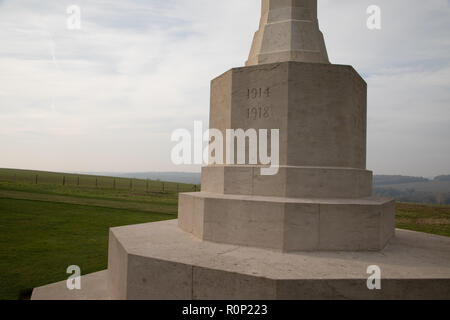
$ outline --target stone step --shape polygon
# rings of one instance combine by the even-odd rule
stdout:
[[[113,299],[221,299],[229,300],[240,299],[450,299],[450,238],[402,230],[397,230],[397,236],[382,252],[305,252],[285,253],[269,250],[214,243],[200,240],[177,228],[177,220],[168,221],[115,228],[111,229],[110,238],[109,285]],[[368,275],[367,270],[370,265],[377,265],[381,271],[381,290],[369,290],[367,286]]]
[[[83,300],[106,299],[157,300],[178,299],[189,300],[198,299],[225,300],[248,299],[286,299],[291,300],[330,299],[334,300],[351,299],[450,299],[450,238],[403,230],[396,230],[396,236],[382,252],[305,252],[281,253],[276,251],[214,243],[199,240],[178,228],[176,220],[113,228],[110,233],[108,270],[82,277],[82,290],[68,291],[64,281],[38,288],[33,291],[32,300]],[[369,290],[367,286],[368,266],[379,266],[381,273],[381,290]]]
[[[107,288],[107,276],[108,270],[102,271],[82,276],[81,279],[81,290],[69,290],[66,284],[66,280],[33,289],[31,300],[109,300],[110,298]]]
[[[200,239],[214,242],[279,250],[284,252],[297,251],[331,250],[354,251],[369,250],[374,251],[383,249],[389,240],[394,235],[395,223],[395,204],[393,200],[370,197],[358,199],[338,199],[294,198],[220,194],[204,192],[180,194],[178,215],[180,228],[187,232],[191,233]]]
[[[299,198],[359,198],[370,197],[372,194],[372,172],[367,170],[350,168],[326,167],[310,167],[280,166],[278,174],[274,175],[261,175],[261,166],[219,165],[211,165],[202,168],[202,191],[221,194],[248,195]]]

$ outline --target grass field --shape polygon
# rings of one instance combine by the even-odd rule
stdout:
[[[450,206],[427,205],[406,203],[397,203],[396,208],[396,222],[397,228],[435,234],[450,237]]]
[[[104,177],[82,176],[80,180],[86,183],[78,185],[69,182],[77,179],[64,174],[36,172],[20,170],[16,171],[0,169],[0,177],[7,178],[0,182],[0,299],[12,299],[29,298],[32,288],[68,278],[66,270],[69,265],[79,265],[83,275],[107,268],[107,249],[109,228],[119,226],[164,220],[176,218],[177,213],[178,195],[177,191],[193,191],[194,185],[165,183],[164,193],[160,188],[162,182],[150,181],[149,185],[158,186],[146,191],[146,180],[133,179],[133,188],[129,188],[129,179],[116,179],[116,189],[110,183],[114,178]],[[38,184],[29,179],[33,174],[38,175]],[[16,174],[16,182],[11,181],[10,177]],[[63,176],[66,176],[66,183],[62,185]],[[95,185],[96,178],[103,183]]]
[[[146,191],[146,180],[134,180],[135,188],[124,187],[130,181],[122,182],[123,188],[117,187],[119,178],[116,182],[116,189],[109,185],[95,185],[95,178],[91,176],[83,176],[83,180],[94,182],[78,185],[58,183],[63,178],[63,174],[32,172],[40,177],[51,176],[47,181],[36,182],[18,179],[19,172],[25,177],[30,176],[30,172],[24,171],[16,172],[16,183],[9,179],[1,180],[7,174],[0,169],[0,299],[25,299],[30,296],[32,288],[62,280],[67,279],[66,269],[70,265],[79,265],[83,274],[99,271],[107,268],[108,231],[110,227],[157,221],[176,218],[177,214],[178,195],[177,191],[193,191],[193,185],[180,185],[172,184],[172,188],[166,188],[164,192],[156,188],[151,191]],[[399,203],[397,207],[397,226],[406,229],[450,236],[450,206],[433,206]],[[15,172],[8,171],[8,178]]]
[[[88,188],[120,190],[125,191],[150,192],[186,192],[199,190],[197,185],[178,183],[139,179],[87,175],[49,172],[29,170],[11,169],[6,169],[0,168],[0,181],[7,182],[19,183],[43,186],[49,185],[56,186],[72,186]]]

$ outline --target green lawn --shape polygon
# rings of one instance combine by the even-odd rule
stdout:
[[[26,298],[30,296],[32,288],[67,279],[66,268],[71,265],[79,265],[83,274],[87,274],[105,269],[107,265],[108,231],[112,227],[171,219],[177,217],[178,191],[192,191],[193,185],[182,185],[172,184],[172,189],[146,191],[146,181],[133,181],[141,188],[114,188],[89,185],[51,184],[51,179],[60,180],[61,174],[48,173],[47,184],[41,181],[37,184],[25,181],[30,171],[6,171],[0,168],[0,176],[13,173],[24,177],[21,181],[18,176],[16,181],[0,181],[0,300]],[[431,233],[450,237],[450,206],[437,206],[402,203],[397,203],[396,211],[397,227],[411,230]],[[92,176],[84,176],[84,180],[96,181]],[[47,173],[34,172],[39,176],[46,177]]]
[[[177,193],[149,193],[133,191],[106,189],[100,189],[81,187],[66,187],[51,185],[29,185],[21,183],[0,182],[0,197],[5,198],[48,201],[87,205],[123,209],[134,209],[142,211],[159,212],[177,214]]]
[[[450,206],[427,205],[406,203],[397,203],[396,208],[396,220],[397,228],[405,229],[415,231],[430,233],[445,236],[450,236]]]
[[[105,269],[107,265],[108,230],[111,227],[171,219],[174,215],[161,213],[71,204],[43,201],[36,201],[0,198],[0,299],[10,299],[27,298],[31,293],[32,288],[62,280],[67,279],[66,269],[70,265],[79,265],[83,275]]]
[[[200,187],[190,184],[176,183],[160,181],[102,176],[49,172],[29,170],[11,169],[0,168],[0,181],[5,182],[10,182],[18,184],[27,185],[31,188],[33,185],[39,188],[46,189],[50,188],[55,189],[59,188],[60,192],[69,188],[72,192],[78,187],[81,191],[82,189],[99,190],[101,194],[103,190],[113,190],[126,192],[153,193],[180,192],[185,192],[196,191]]]
[[[107,265],[108,231],[112,227],[171,219],[177,217],[178,192],[194,191],[199,186],[135,179],[130,179],[11,169],[0,169],[0,299],[11,299],[26,298],[30,296],[32,288],[67,279],[66,268],[71,265],[79,265],[83,275],[105,269]]]

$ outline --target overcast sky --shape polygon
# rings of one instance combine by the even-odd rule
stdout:
[[[170,158],[172,130],[179,128],[193,128],[193,120],[202,120],[207,127],[209,115],[209,81],[230,68],[242,66],[247,59],[253,35],[257,28],[260,15],[260,0],[57,0],[0,0],[0,167],[23,168],[57,171],[197,171],[199,167],[179,167],[172,164]],[[319,18],[332,64],[352,64],[368,83],[369,92],[368,113],[368,168],[379,174],[397,174],[431,176],[450,173],[450,0],[319,0]],[[367,8],[372,3],[382,8],[382,29],[374,31],[366,28]],[[67,30],[67,7],[74,4],[81,8],[81,30]]]

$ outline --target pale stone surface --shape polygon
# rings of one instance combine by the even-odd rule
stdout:
[[[394,234],[394,208],[392,200],[378,200],[368,205],[366,199],[372,195],[372,172],[366,170],[366,151],[367,85],[351,66],[294,62],[290,61],[232,69],[212,81],[210,126],[222,131],[225,137],[225,129],[280,129],[280,166],[278,174],[271,176],[261,176],[259,165],[211,165],[202,169],[202,193],[181,195],[179,203],[179,222],[181,228],[201,239],[217,242],[275,249],[281,251],[306,250],[381,250]],[[250,110],[262,108],[261,112],[254,114]],[[246,153],[248,162],[248,143]]]
[[[113,299],[117,298],[120,294],[126,287],[126,283],[128,280],[128,266],[126,253],[124,252],[123,248],[116,238],[112,237],[110,230],[109,235],[108,258],[108,266],[109,270],[108,275],[108,290],[109,294]]]
[[[314,64],[310,63],[286,62],[232,69],[212,81],[210,120],[210,127],[221,130],[225,137],[225,129],[280,129],[280,165],[288,166],[339,167],[366,170],[367,84],[351,66]],[[256,115],[251,113],[254,108],[258,111]],[[226,159],[224,150],[224,164]],[[258,108],[262,108],[261,114]]]
[[[255,34],[248,60],[246,66],[261,64],[278,62],[293,61],[319,63],[329,63],[328,57],[324,40],[323,35],[319,29],[317,14],[317,0],[262,0],[262,9],[259,29]]]
[[[110,253],[121,257],[111,257],[107,271],[82,277],[83,291],[68,291],[65,281],[34,289],[32,299],[45,299],[184,299],[327,299],[450,299],[450,238],[403,230],[399,230],[386,248],[379,252],[296,252],[288,253],[202,241],[177,228],[177,221],[165,221],[110,229]],[[369,265],[379,265],[382,273],[381,290],[368,290],[366,284],[368,278],[367,269]],[[125,263],[126,268],[114,266]],[[106,288],[116,294],[110,296]]]
[[[202,170],[202,193],[181,195],[179,205],[180,228],[204,240],[287,251],[296,250],[381,250],[394,234],[395,222],[395,209],[392,199],[381,199],[368,206],[366,200],[372,196],[372,173],[366,169],[367,84],[352,67],[347,66],[289,61],[232,69],[212,81],[210,126],[222,131],[225,138],[227,129],[280,129],[279,173],[272,176],[261,176],[261,165],[248,165],[248,142],[246,146],[246,163],[242,165],[211,164]],[[309,206],[315,204],[316,212],[311,214]],[[226,163],[226,147],[223,152]]]
[[[286,252],[303,250],[307,251],[322,250],[344,250],[348,251],[375,250],[382,250],[394,233],[395,224],[394,217],[395,206],[392,200],[375,198],[341,199],[296,198],[238,195],[228,195],[204,192],[198,193],[186,193],[180,196],[179,203],[179,227],[201,239],[215,242],[272,249]]]
[[[164,300],[168,299],[173,300],[190,299],[192,292],[192,266],[181,263],[152,259],[139,255],[131,255],[126,252],[128,259],[128,278],[126,284],[126,296],[121,295],[112,297],[118,299],[125,298],[131,300],[138,300],[142,298],[156,300]]]
[[[129,281],[120,286],[120,294],[114,298],[131,299],[304,299],[450,299],[450,238],[402,230],[397,230],[397,235],[385,249],[380,252],[301,252],[287,253],[201,241],[178,229],[176,221],[163,222],[116,228],[112,229],[111,236],[117,240],[110,242],[114,245],[120,244],[121,249],[128,258],[128,273],[133,275],[133,281]],[[369,291],[366,286],[368,276],[366,272],[369,265],[379,265],[382,272],[382,291]],[[160,285],[166,281],[168,285]]]
[[[109,300],[110,297],[107,286],[107,280],[108,270],[86,275],[81,277],[81,290],[69,290],[67,287],[66,281],[63,281],[48,285],[36,288],[33,291],[31,299],[34,300]]]
[[[261,166],[217,165],[212,165],[202,168],[202,191],[211,193],[224,194],[247,195],[254,195],[284,197],[313,198],[360,198],[372,196],[372,172],[367,170],[350,168],[334,167],[308,167],[280,166],[278,174],[265,176],[260,174]]]

